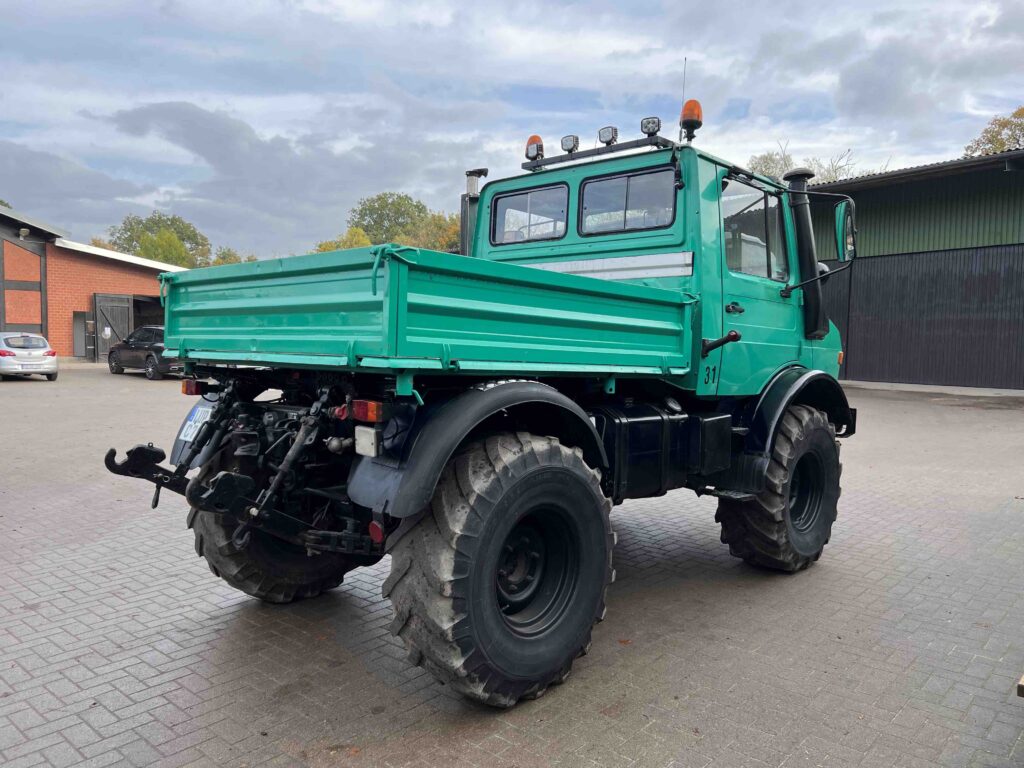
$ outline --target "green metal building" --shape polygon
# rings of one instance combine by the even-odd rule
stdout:
[[[843,376],[859,380],[1024,389],[1024,148],[1000,153],[868,175],[812,187],[816,191],[848,193],[856,202],[859,256],[851,270],[830,280],[823,290],[832,319],[842,329],[847,353]],[[815,212],[819,259],[834,259],[831,206],[819,202]]]

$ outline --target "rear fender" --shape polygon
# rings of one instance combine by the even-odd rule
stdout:
[[[776,432],[786,409],[792,405],[806,405],[823,411],[835,426],[838,437],[850,437],[856,432],[856,409],[850,407],[845,393],[838,381],[826,372],[795,366],[779,372],[770,382],[757,401],[750,419],[746,445],[747,451],[765,456],[770,454]]]
[[[464,441],[485,426],[492,417],[501,416],[517,429],[558,437],[564,444],[581,448],[588,465],[601,470],[606,478],[608,465],[602,443],[586,413],[573,401],[552,387],[533,381],[501,381],[478,385],[445,402],[419,410],[411,436],[404,443],[401,458],[357,456],[349,475],[347,491],[350,499],[356,504],[407,522],[420,516],[427,508],[442,470]],[[389,549],[411,525],[404,524],[388,540]]]

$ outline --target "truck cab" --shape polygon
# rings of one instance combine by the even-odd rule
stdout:
[[[828,319],[804,312],[806,294],[818,288],[816,284],[783,296],[783,288],[800,281],[801,270],[790,190],[774,180],[745,171],[688,144],[667,146],[659,142],[620,153],[606,152],[592,158],[556,157],[557,163],[527,162],[527,174],[488,183],[472,203],[475,212],[469,256],[672,291],[695,298],[694,320],[701,333],[693,334],[689,360],[698,360],[678,382],[701,397],[740,397],[758,394],[774,373],[798,364],[838,375],[841,339]],[[702,356],[700,341],[725,337],[734,330],[740,337]],[[814,306],[820,312],[820,294]]]
[[[693,100],[683,107],[680,142],[662,137],[657,117],[641,121],[642,138],[621,142],[612,126],[599,131],[600,147],[581,151],[576,135],[561,139],[562,154],[546,156],[540,136],[529,137],[523,174],[476,187],[485,170],[471,171],[462,204],[462,254],[443,253],[393,244],[163,274],[166,353],[184,364],[183,394],[202,397],[185,418],[168,456],[151,443],[105,459],[109,471],[153,483],[155,508],[164,489],[186,496],[197,551],[227,583],[263,601],[285,602],[314,596],[341,583],[346,573],[391,555],[391,571],[382,588],[396,611],[392,631],[408,649],[410,659],[474,701],[508,707],[566,680],[575,658],[587,651],[614,575],[612,508],[626,499],[659,496],[679,488],[717,497],[722,542],[748,565],[787,572],[801,571],[820,558],[837,515],[841,473],[838,439],[853,436],[857,418],[836,378],[842,354],[839,334],[822,312],[822,282],[809,211],[810,195],[834,202],[836,250],[847,269],[856,250],[852,200],[807,190],[811,172],[794,169],[781,184],[703,152],[693,142],[701,111]]]

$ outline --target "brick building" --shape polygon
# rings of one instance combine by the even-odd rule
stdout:
[[[103,360],[108,347],[131,332],[137,325],[162,323],[157,275],[161,272],[178,271],[182,268],[68,240],[61,230],[0,206],[0,329],[43,333],[60,355]]]

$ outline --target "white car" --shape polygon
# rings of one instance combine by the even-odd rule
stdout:
[[[0,332],[0,378],[5,380],[17,376],[43,375],[49,381],[56,381],[58,377],[58,363],[56,351],[52,349],[45,338],[37,333],[8,332]]]

